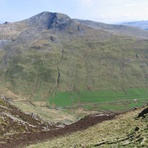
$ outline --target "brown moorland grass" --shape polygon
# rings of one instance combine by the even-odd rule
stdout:
[[[114,147],[123,147],[127,148],[138,147],[148,147],[148,119],[147,117],[143,118],[137,118],[138,114],[144,109],[142,108],[125,113],[118,116],[113,120],[105,121],[89,128],[83,131],[79,131],[63,137],[53,139],[46,142],[41,143],[29,146],[26,148],[43,148],[41,147],[48,148],[76,148],[90,148],[101,147],[105,148]]]

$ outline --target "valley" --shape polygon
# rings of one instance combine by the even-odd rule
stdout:
[[[22,21],[14,22],[6,22],[0,25],[0,108],[1,112],[0,123],[1,126],[0,145],[8,147],[12,144],[17,148],[16,141],[22,146],[29,145],[43,140],[47,140],[55,137],[64,136],[66,137],[50,140],[52,148],[58,140],[59,147],[70,147],[70,144],[65,142],[67,134],[72,134],[70,141],[82,134],[79,130],[85,130],[87,138],[84,136],[90,143],[84,147],[96,147],[103,144],[107,147],[110,145],[116,146],[117,137],[109,138],[94,142],[88,135],[87,131],[92,128],[92,134],[97,135],[94,130],[99,128],[103,131],[103,125],[109,128],[115,127],[113,133],[120,135],[119,128],[123,123],[125,127],[129,124],[134,129],[137,125],[140,128],[144,137],[141,143],[147,147],[147,132],[145,119],[140,119],[136,120],[135,117],[147,106],[148,100],[148,31],[129,26],[119,25],[112,25],[86,20],[73,19],[65,14],[48,12],[45,11]],[[130,139],[136,136],[136,135],[129,136],[132,132],[123,130],[125,134],[118,139],[122,147],[127,142],[131,143],[131,148],[134,144],[130,141],[135,141]],[[84,138],[80,143],[78,141],[75,147],[83,147]],[[83,119],[90,124],[83,127]],[[48,148],[48,142],[44,146]],[[99,117],[92,118],[97,114]],[[113,123],[112,127],[107,124]],[[123,140],[128,137],[129,141]],[[102,117],[99,116],[101,114],[106,115]],[[114,119],[110,121],[104,121],[110,119]],[[143,127],[139,124],[144,123]],[[132,121],[136,123],[131,125]],[[118,122],[117,127],[114,125]],[[124,144],[120,141],[125,141]],[[77,124],[79,125],[76,129]]]
[[[127,112],[113,113],[95,113],[86,116],[82,118],[78,121],[69,125],[55,124],[50,123],[42,120],[35,114],[28,114],[23,112],[19,109],[9,104],[10,99],[6,98],[0,100],[0,115],[1,113],[0,122],[0,148],[7,148],[14,147],[18,148],[23,147],[30,148],[51,147],[49,148],[56,147],[62,147],[67,148],[71,146],[74,147],[106,147],[115,146],[120,147],[124,146],[125,147],[130,147],[137,146],[147,147],[147,140],[148,136],[147,129],[147,123],[148,107],[146,106],[140,108],[136,108]]]

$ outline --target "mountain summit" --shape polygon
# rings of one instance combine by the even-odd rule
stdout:
[[[24,21],[29,25],[32,26],[37,26],[41,28],[45,28],[43,29],[48,28],[46,29],[56,28],[60,30],[61,30],[67,26],[70,22],[71,21],[70,17],[67,16],[67,15],[60,13],[59,13],[43,12],[41,13],[36,15]]]

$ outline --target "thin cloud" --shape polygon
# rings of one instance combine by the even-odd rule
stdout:
[[[145,2],[141,3],[130,3],[126,5],[129,7],[137,6],[148,5],[148,2]]]

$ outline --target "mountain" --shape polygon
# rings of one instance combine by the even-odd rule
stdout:
[[[148,97],[147,90],[148,84],[147,80],[148,76],[148,32],[143,30],[121,25],[109,25],[95,22],[72,19],[68,16],[60,13],[43,12],[28,19],[21,21],[12,23],[8,22],[0,25],[0,73],[0,93],[5,96],[20,100],[45,101],[48,107],[62,107],[81,104],[91,102],[93,103],[106,101],[130,99],[144,99]]]
[[[95,29],[102,29],[113,32],[115,33],[128,35],[136,37],[136,36],[141,37],[147,37],[147,32],[143,30],[136,28],[135,27],[137,26],[132,25],[135,23],[133,22],[132,24],[132,21],[130,26],[130,23],[118,25],[110,24],[108,24],[97,22],[92,21],[88,20],[81,20],[75,19],[79,22],[91,27]]]
[[[129,22],[123,23],[123,25],[132,26],[145,30],[148,30],[148,21],[136,21],[132,22]]]

